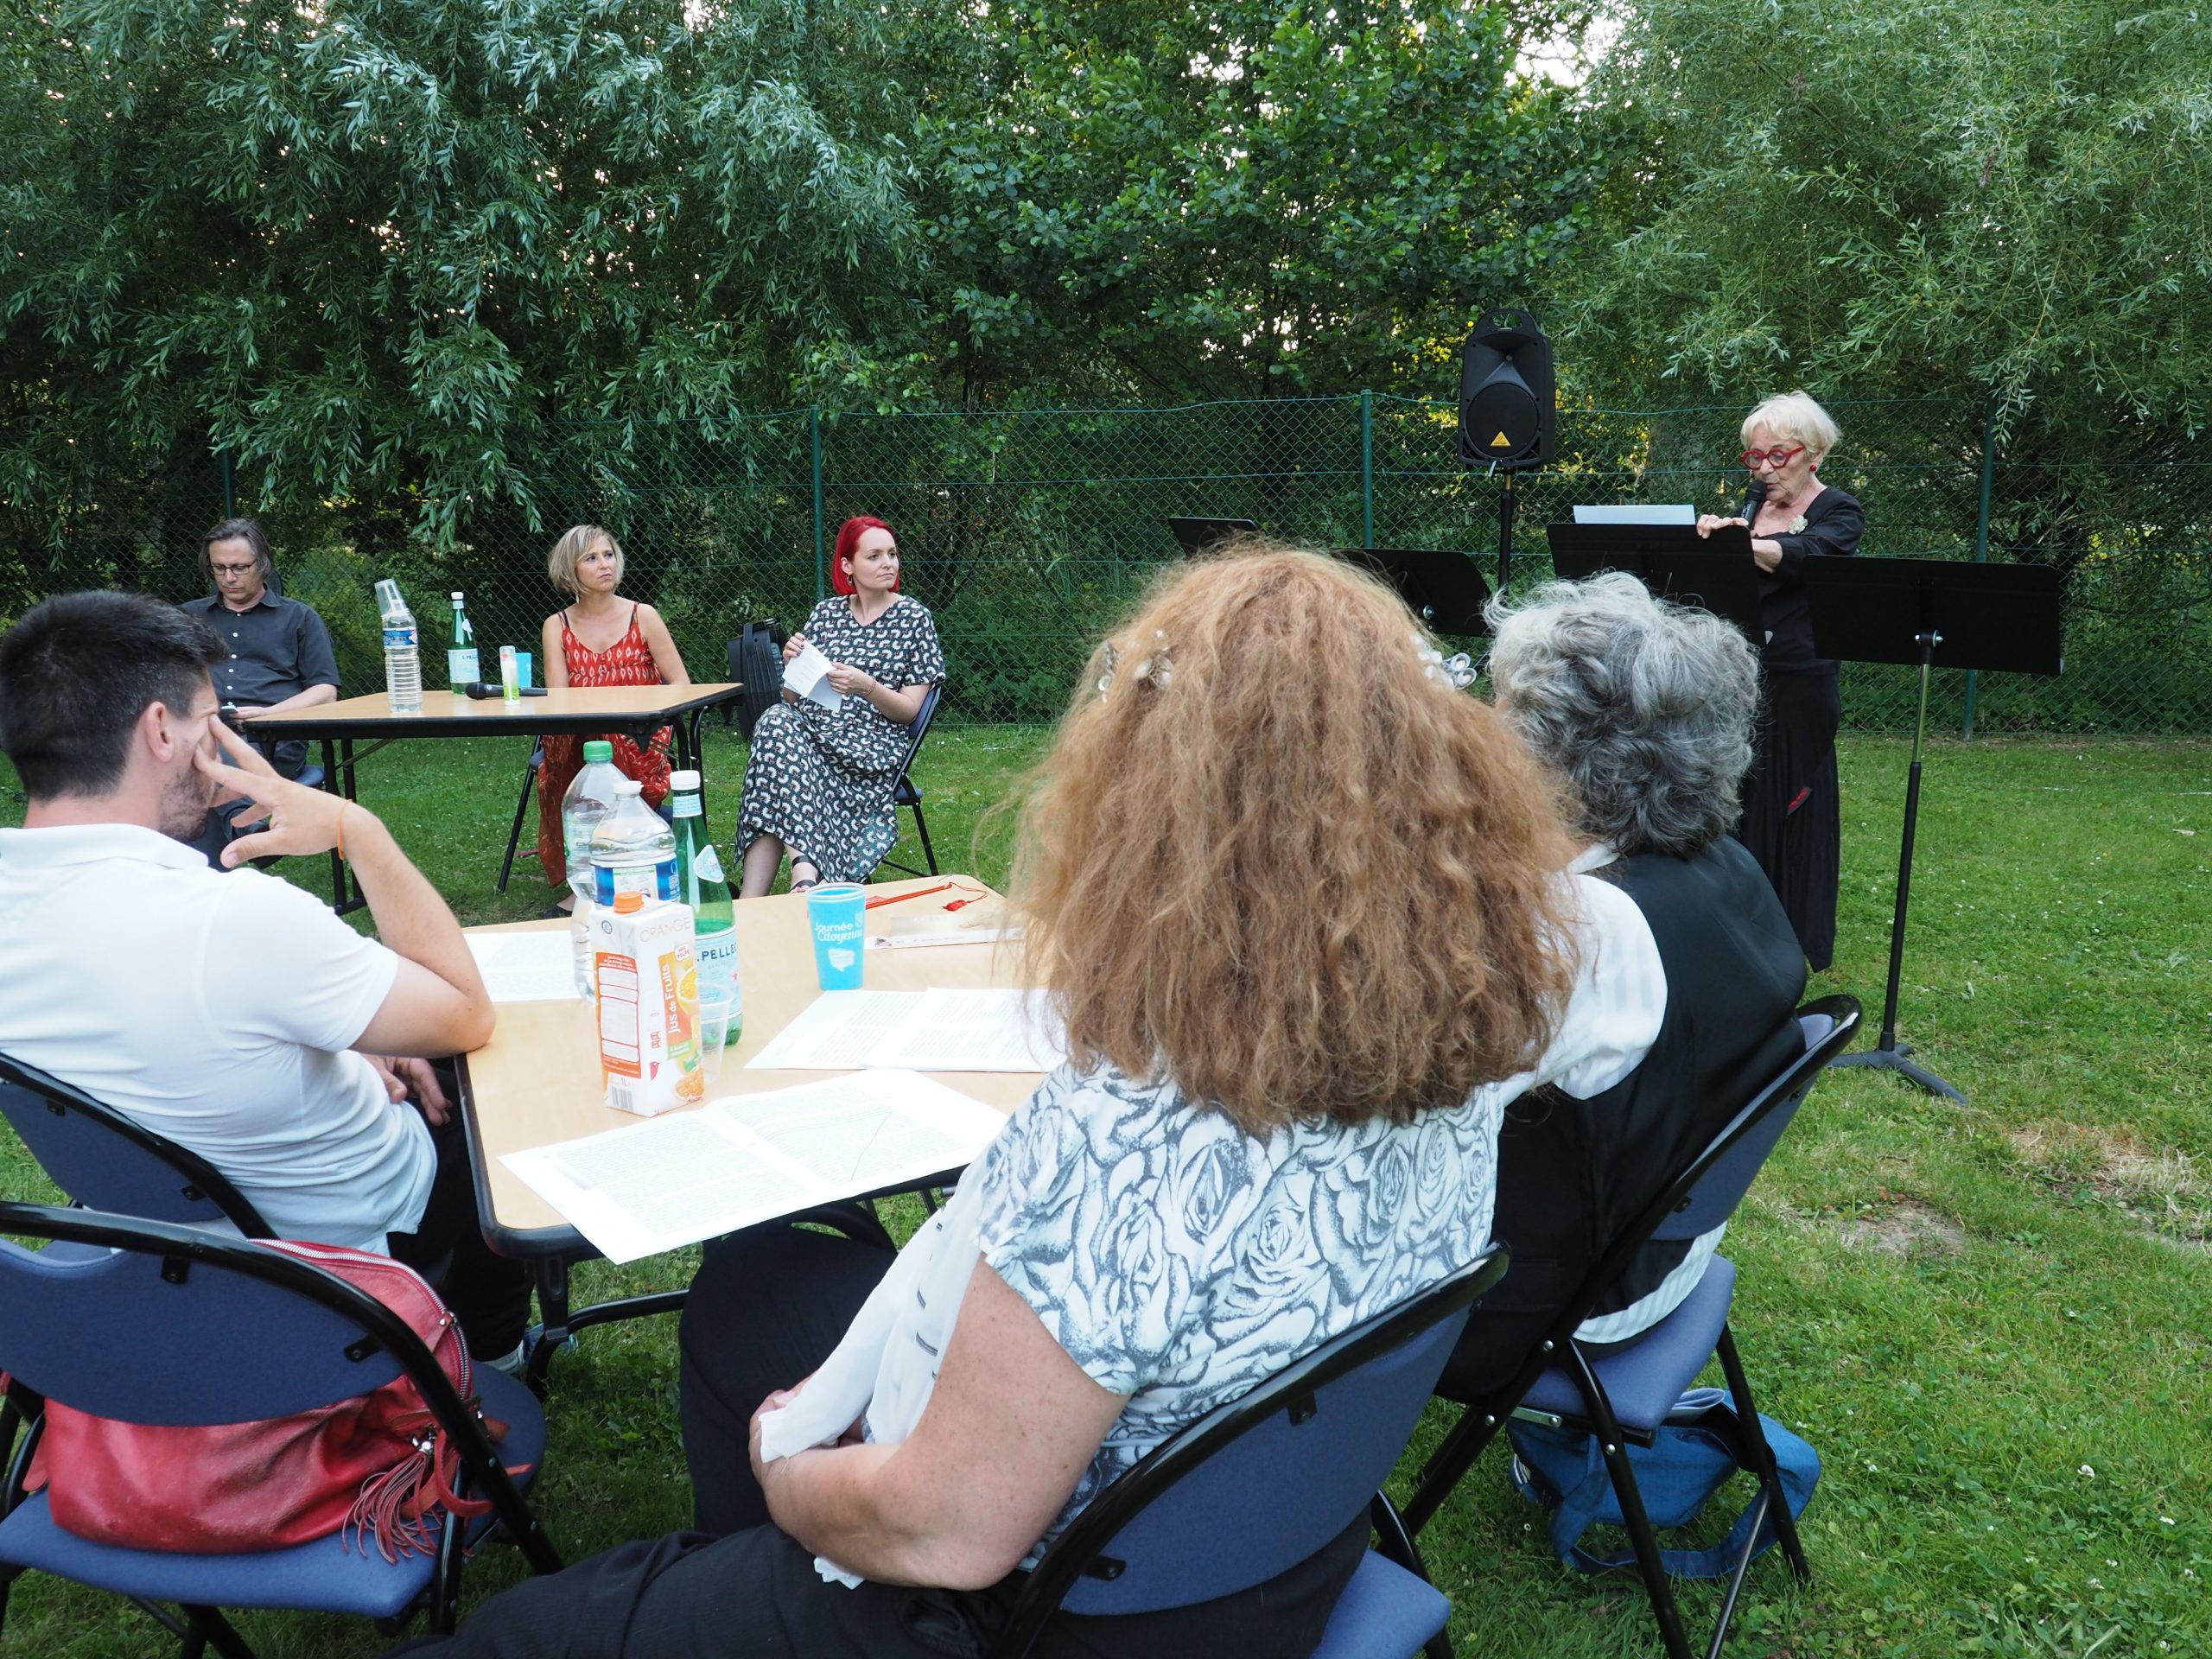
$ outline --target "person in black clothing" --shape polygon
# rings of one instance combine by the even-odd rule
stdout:
[[[1735,832],[1773,883],[1813,971],[1825,971],[1833,962],[1840,842],[1839,788],[1834,743],[1840,712],[1838,664],[1815,653],[1804,583],[1805,559],[1853,554],[1864,531],[1859,500],[1818,478],[1818,468],[1840,436],[1835,422],[1813,398],[1801,391],[1770,398],[1752,410],[1743,423],[1744,460],[1756,486],[1736,517],[1700,517],[1700,534],[1723,524],[1749,524],[1762,602],[1765,711],[1758,726],[1752,766],[1743,788],[1741,823]]]
[[[1637,904],[1651,931],[1666,977],[1664,1013],[1652,1045],[1614,1087],[1582,1101],[1542,1088],[1509,1106],[1501,1134],[1494,1237],[1512,1250],[1512,1271],[1478,1309],[1438,1391],[1465,1400],[1502,1385],[1515,1373],[1616,1236],[1756,1092],[1802,1051],[1794,1011],[1807,979],[1802,956],[1774,891],[1745,849],[1729,837],[1739,780],[1750,762],[1759,675],[1753,649],[1732,626],[1706,612],[1656,601],[1633,576],[1611,574],[1541,588],[1517,607],[1493,601],[1491,674],[1500,713],[1560,781],[1587,850],[1574,866],[1610,874]],[[1586,1349],[1601,1350],[1629,1341],[1662,1319],[1695,1288],[1721,1237],[1719,1228],[1691,1242],[1652,1242],[1576,1332]]]
[[[251,518],[231,518],[219,523],[202,537],[200,565],[213,592],[181,606],[213,627],[228,653],[209,669],[225,722],[237,728],[237,716],[273,709],[296,709],[332,702],[338,698],[340,677],[327,627],[312,607],[279,595],[270,543],[258,523]],[[247,803],[234,800],[212,808],[195,845],[216,868],[224,868],[220,851],[239,831],[237,825]],[[302,741],[256,745],[282,778],[297,780],[306,768],[307,746]]]

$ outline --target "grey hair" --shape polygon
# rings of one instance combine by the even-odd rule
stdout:
[[[1803,443],[1822,460],[1841,438],[1838,424],[1819,403],[1802,390],[1768,397],[1746,416],[1741,426],[1741,442],[1750,444],[1752,432],[1763,424],[1782,439]]]
[[[1703,851],[1730,830],[1739,817],[1738,786],[1752,757],[1751,734],[1759,699],[1758,662],[1751,645],[1735,627],[1708,612],[1654,599],[1636,577],[1605,572],[1582,582],[1548,583],[1516,604],[1498,597],[1486,609],[1494,636],[1489,669],[1500,711],[1535,754],[1568,785],[1581,830],[1624,855],[1651,850],[1687,856]]]

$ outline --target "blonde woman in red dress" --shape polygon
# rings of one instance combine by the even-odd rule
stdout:
[[[689,685],[690,679],[665,625],[653,607],[622,598],[619,592],[624,565],[622,549],[608,531],[596,525],[578,525],[563,533],[548,556],[548,575],[555,588],[574,596],[572,603],[546,619],[542,627],[540,658],[549,688],[632,685]],[[582,766],[582,736],[548,734],[542,739],[543,758],[539,782],[541,819],[538,843],[541,868],[559,897],[556,908],[564,913],[572,909],[561,817],[562,796]],[[611,733],[598,734],[613,744],[614,763],[624,774],[639,781],[646,804],[658,807],[669,788],[671,730],[664,726],[642,747],[629,735]]]

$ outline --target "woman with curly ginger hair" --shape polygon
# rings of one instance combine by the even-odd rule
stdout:
[[[1111,644],[1102,647],[1025,801],[1014,885],[1031,963],[1066,1026],[1071,1053],[970,1166],[953,1198],[902,1253],[823,1232],[771,1224],[709,1244],[682,1319],[683,1435],[701,1530],[623,1549],[500,1596],[461,1631],[457,1651],[520,1654],[555,1632],[566,1656],[977,1652],[988,1647],[1041,1552],[1101,1489],[1177,1430],[1323,1343],[1460,1268],[1487,1245],[1503,1104],[1538,1081],[1589,1093],[1617,1078],[1624,1044],[1647,1045],[1657,1014],[1638,1000],[1656,962],[1630,900],[1563,869],[1573,851],[1542,774],[1492,710],[1452,688],[1404,606],[1371,578],[1328,558],[1255,546],[1170,572]],[[1168,1612],[1109,1618],[1057,1614],[1034,1654],[1309,1653],[1367,1544],[1364,1513],[1313,1556],[1251,1590]],[[825,1584],[817,1556],[860,1581]]]

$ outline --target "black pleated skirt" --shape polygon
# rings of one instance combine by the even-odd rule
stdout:
[[[1831,666],[1808,672],[1767,674],[1751,769],[1742,785],[1743,813],[1736,834],[1772,883],[1813,971],[1826,970],[1833,961],[1840,866],[1840,821],[1835,739],[1841,717],[1838,671]]]

